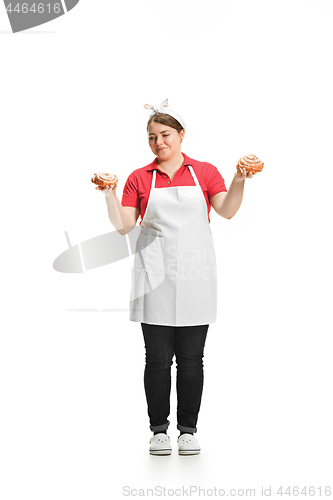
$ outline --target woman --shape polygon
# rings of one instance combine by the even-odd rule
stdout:
[[[192,455],[200,453],[200,446],[195,436],[203,386],[203,352],[209,324],[216,321],[217,297],[215,252],[209,222],[210,206],[221,216],[230,220],[241,206],[245,178],[253,176],[238,167],[228,191],[219,172],[213,165],[191,159],[180,151],[185,132],[185,123],[177,113],[166,109],[168,103],[166,99],[156,111],[150,104],[144,106],[152,111],[147,126],[149,145],[156,158],[151,164],[132,172],[125,183],[121,204],[116,194],[116,188],[104,188],[110,220],[119,233],[126,234],[133,228],[141,214],[141,231],[138,239],[132,275],[132,287],[130,307],[130,320],[141,322],[146,352],[146,363],[144,375],[144,383],[151,429],[154,434],[150,441],[149,452],[153,455],[170,455],[172,450],[167,430],[169,423],[172,358],[175,354],[177,366],[177,391],[178,451],[179,455]]]

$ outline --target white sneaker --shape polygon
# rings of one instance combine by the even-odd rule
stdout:
[[[198,441],[195,436],[191,434],[185,433],[179,437],[177,442],[178,444],[178,451],[179,455],[194,455],[199,454],[201,449],[199,444]]]
[[[172,448],[170,442],[170,437],[164,433],[159,433],[155,435],[150,439],[149,453],[152,455],[171,455],[172,451]]]

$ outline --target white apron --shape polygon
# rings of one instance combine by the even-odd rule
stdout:
[[[196,186],[173,186],[165,188],[155,188],[156,170],[153,171],[151,190],[136,246],[136,250],[132,274],[132,286],[130,304],[130,320],[151,324],[174,326],[190,326],[208,324],[216,322],[217,298],[216,263],[213,240],[209,224],[206,200],[192,166],[188,165]]]

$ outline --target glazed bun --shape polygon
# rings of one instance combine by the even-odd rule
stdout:
[[[256,156],[252,154],[251,155],[245,156],[239,159],[237,166],[237,168],[245,168],[247,172],[255,173],[259,172],[263,169],[264,163]]]
[[[116,175],[107,173],[95,173],[91,180],[94,184],[98,184],[97,185],[96,189],[101,189],[109,185],[113,187],[117,185],[118,181],[118,177]]]

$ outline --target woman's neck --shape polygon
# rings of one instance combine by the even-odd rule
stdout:
[[[170,158],[170,159],[164,161],[158,160],[157,161],[159,168],[164,171],[168,173],[169,172],[173,172],[179,168],[183,164],[184,160],[182,153],[180,153],[179,156]]]

